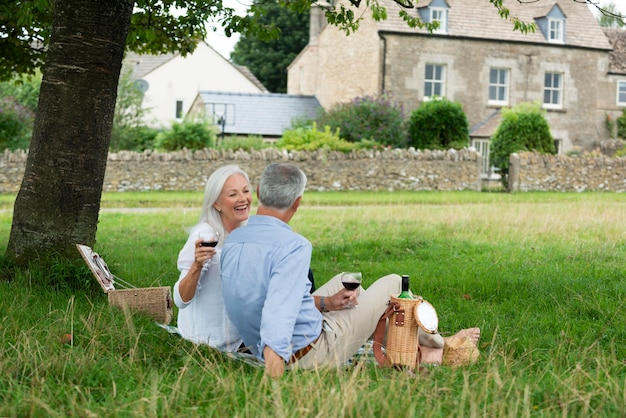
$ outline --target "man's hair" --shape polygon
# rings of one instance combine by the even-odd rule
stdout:
[[[263,206],[281,211],[285,211],[290,208],[297,198],[303,195],[306,186],[307,178],[303,171],[293,164],[285,163],[272,163],[265,168],[261,176],[259,187],[259,203]]]

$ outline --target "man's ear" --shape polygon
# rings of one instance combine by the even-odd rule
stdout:
[[[302,196],[299,196],[294,202],[292,205],[292,208],[294,211],[298,209],[300,205],[302,200]]]

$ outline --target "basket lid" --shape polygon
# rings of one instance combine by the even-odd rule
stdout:
[[[92,250],[90,247],[80,244],[75,244],[78,250],[95,277],[103,289],[105,293],[115,289],[114,284],[114,277],[111,273],[106,263],[100,255]]]
[[[414,311],[414,315],[419,326],[421,328],[426,332],[432,334],[437,333],[438,325],[438,316],[436,311],[432,304],[424,300],[423,300],[415,306]]]

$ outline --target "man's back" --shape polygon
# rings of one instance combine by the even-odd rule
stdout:
[[[226,240],[221,257],[222,287],[227,313],[246,344],[258,358],[267,344],[287,362],[293,351],[306,346],[321,333],[322,316],[315,306],[314,300],[310,293],[311,282],[307,279],[312,248],[310,243],[303,237],[293,232],[287,224],[273,217],[256,215],[250,218],[247,225],[234,230]]]

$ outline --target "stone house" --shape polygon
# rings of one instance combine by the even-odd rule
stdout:
[[[143,107],[146,111],[144,123],[148,126],[156,128],[169,128],[174,121],[181,121],[188,112],[199,91],[207,91],[249,93],[260,93],[268,91],[246,67],[236,65],[225,58],[205,42],[200,42],[194,52],[184,57],[178,53],[156,55],[128,53],[124,62],[125,67],[132,70],[136,86],[144,92]]]
[[[321,7],[312,7],[309,43],[288,68],[288,94],[315,95],[325,109],[360,96],[377,96],[387,92],[408,112],[418,107],[423,101],[442,96],[462,104],[469,121],[472,143],[483,155],[485,175],[488,171],[489,139],[499,124],[501,109],[523,102],[540,102],[546,111],[546,116],[560,154],[577,149],[592,150],[604,138],[608,138],[606,116],[617,117],[626,105],[626,73],[614,71],[610,59],[612,45],[586,4],[568,0],[541,0],[534,2],[504,1],[512,15],[525,22],[534,22],[538,29],[533,33],[524,34],[513,30],[513,24],[499,16],[496,8],[488,0],[420,0],[414,9],[403,9],[427,22],[439,21],[439,28],[432,33],[422,29],[412,29],[397,15],[402,8],[391,0],[379,0],[387,10],[388,18],[378,23],[367,17],[355,33],[348,36],[331,25],[326,25]]]

